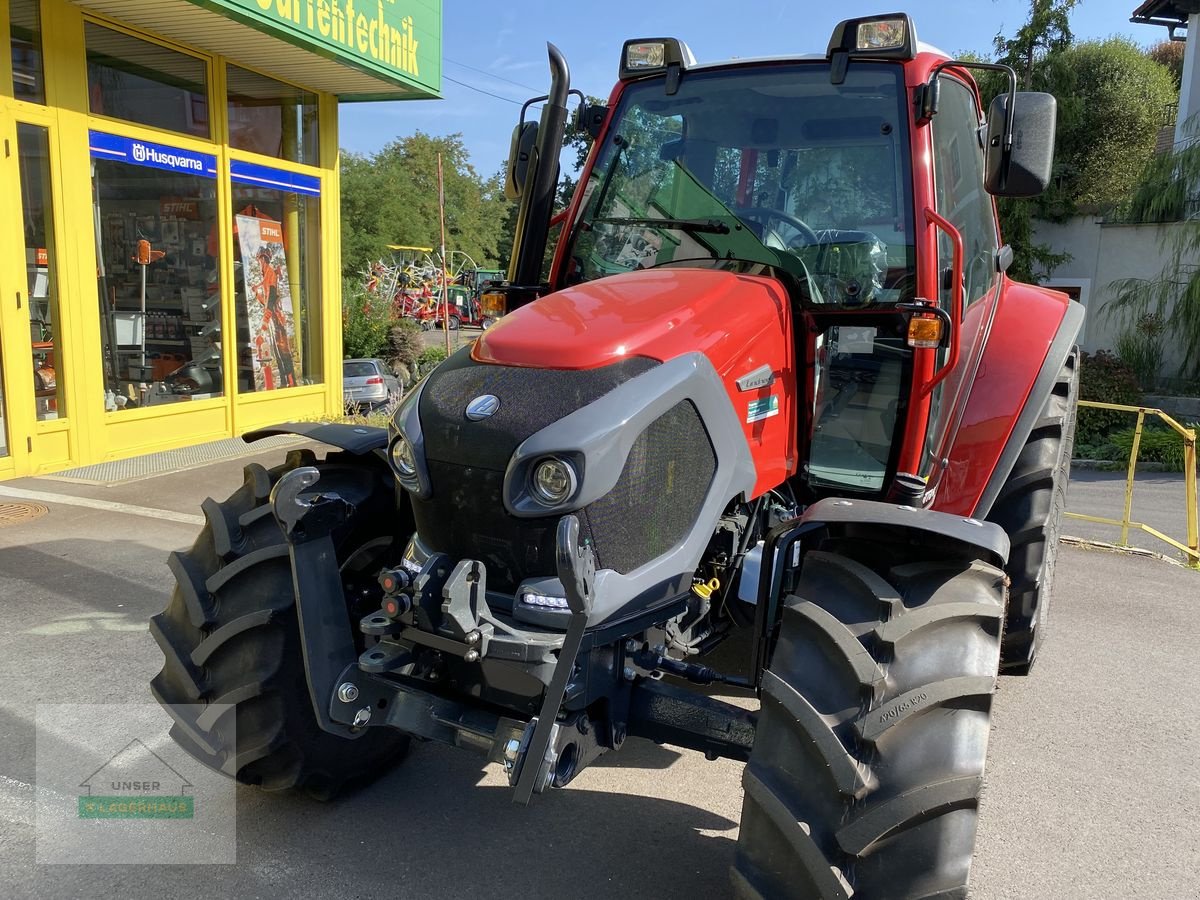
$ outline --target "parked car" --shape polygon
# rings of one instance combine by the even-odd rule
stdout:
[[[344,403],[347,408],[374,409],[394,404],[399,401],[402,394],[402,387],[399,381],[390,371],[387,365],[381,359],[345,359],[343,363],[343,389]]]

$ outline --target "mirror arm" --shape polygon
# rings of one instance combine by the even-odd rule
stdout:
[[[946,60],[933,67],[928,81],[918,99],[921,106],[918,122],[929,121],[937,111],[938,97],[938,79],[942,71],[948,68],[962,68],[1001,72],[1007,76],[1008,86],[1008,99],[1002,141],[1002,183],[1007,182],[1014,132],[1015,110],[1017,87],[1017,81],[1014,69],[1008,65],[962,60]]]

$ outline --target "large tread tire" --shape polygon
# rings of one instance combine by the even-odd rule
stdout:
[[[732,877],[736,895],[751,898],[854,898],[865,899],[965,898],[974,846],[978,807],[990,727],[990,706],[997,673],[1006,579],[999,568],[971,559],[939,559],[917,546],[896,544],[880,533],[829,543],[806,555],[796,593],[786,598],[777,642],[762,682],[762,704],[753,751],[743,777],[746,796]]]
[[[410,740],[386,729],[371,729],[359,739],[346,739],[323,731],[318,725],[308,691],[296,613],[288,547],[268,504],[271,487],[288,469],[315,464],[321,473],[319,489],[339,493],[357,507],[349,522],[334,534],[340,564],[394,520],[392,486],[384,466],[334,453],[319,463],[308,450],[290,452],[286,464],[268,470],[254,463],[245,468],[245,484],[223,503],[208,499],[201,505],[207,522],[190,551],[171,554],[169,565],[178,583],[165,610],[151,619],[150,631],[164,653],[164,666],[150,684],[152,694],[174,719],[170,736],[199,761],[240,781],[269,791],[298,788],[320,799],[332,798],[348,783],[369,780],[403,758]]]
[[[1073,351],[1064,365],[1035,426],[986,519],[1002,527],[1010,536],[1011,550],[1005,570],[1011,581],[1001,659],[1002,674],[1024,675],[1030,672],[1047,633],[1062,519],[1065,511],[1074,441],[1079,386],[1078,351]]]

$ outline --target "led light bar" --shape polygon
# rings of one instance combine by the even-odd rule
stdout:
[[[566,610],[569,608],[566,598],[542,594],[527,591],[522,593],[521,598],[521,602],[525,605],[533,607],[558,610]]]

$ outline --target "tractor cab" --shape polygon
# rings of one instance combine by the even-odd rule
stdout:
[[[993,65],[955,60],[919,42],[907,15],[852,19],[838,26],[824,55],[697,64],[685,44],[672,39],[632,40],[623,45],[619,83],[607,108],[582,107],[576,121],[594,132],[596,142],[569,210],[547,282],[531,284],[540,223],[549,216],[534,197],[541,126],[522,121],[514,135],[508,183],[524,204],[505,309],[610,277],[671,268],[770,278],[785,288],[788,359],[771,361],[773,377],[808,399],[789,410],[798,446],[791,473],[809,498],[848,493],[917,501],[913,492],[937,487],[954,424],[950,416],[979,353],[1011,252],[1000,240],[991,196],[1038,194],[1049,178],[1055,104],[1046,94],[1016,94],[1014,79],[986,113],[969,70]],[[763,408],[749,407],[746,425],[777,411],[768,395]],[[748,308],[734,302],[726,312],[731,333]]]

